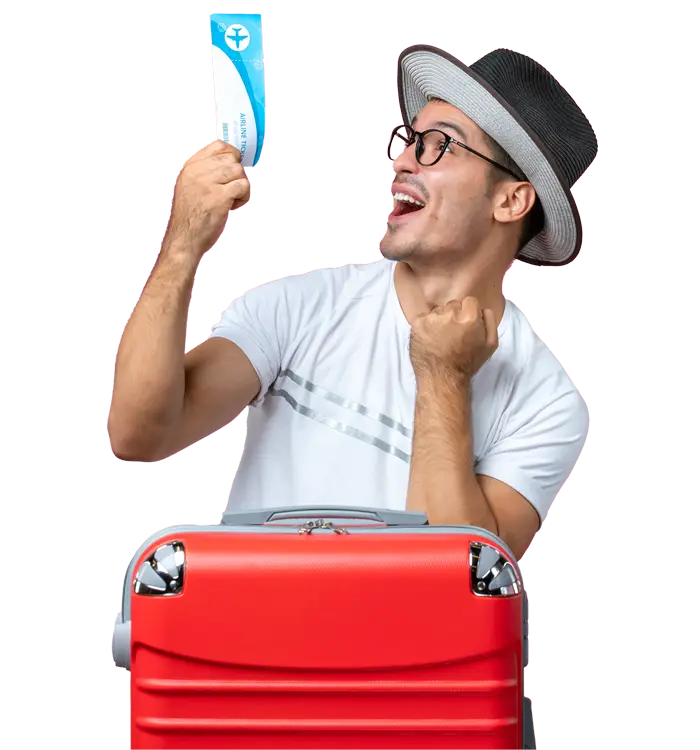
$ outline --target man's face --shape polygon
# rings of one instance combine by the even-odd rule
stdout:
[[[491,183],[490,165],[484,160],[453,143],[436,165],[427,167],[418,163],[415,156],[415,143],[405,149],[393,163],[396,175],[391,193],[404,193],[424,203],[425,207],[418,209],[395,200],[394,209],[388,219],[387,231],[379,246],[384,257],[393,260],[413,260],[427,262],[464,259],[468,248],[478,246],[490,229],[493,212],[493,199],[488,196]],[[485,155],[491,156],[480,128],[457,108],[442,102],[430,102],[420,111],[413,124],[415,131],[424,131],[433,128],[438,129]]]

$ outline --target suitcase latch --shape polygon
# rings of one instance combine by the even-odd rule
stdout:
[[[321,519],[316,519],[306,523],[299,528],[299,534],[311,534],[316,529],[328,529],[333,530],[334,533],[339,534],[349,534],[348,530],[344,528],[334,526],[332,522]]]

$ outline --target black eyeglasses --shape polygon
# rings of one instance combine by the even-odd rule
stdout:
[[[437,129],[431,129],[421,132],[415,131],[410,126],[402,125],[393,130],[388,149],[388,157],[393,161],[407,148],[416,142],[416,160],[423,166],[433,166],[440,160],[451,145],[457,145],[476,155],[509,174],[519,181],[527,181],[526,179],[486,156]]]

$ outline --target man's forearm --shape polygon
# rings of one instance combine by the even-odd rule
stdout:
[[[186,248],[165,243],[154,268],[124,331],[117,355],[113,395],[108,424],[113,448],[125,457],[146,455],[150,447],[158,443],[181,412],[184,395],[184,357],[186,330],[189,305],[198,258]]]
[[[406,509],[426,512],[430,524],[473,525],[498,533],[497,522],[477,481],[473,468],[474,461],[471,418],[471,381],[466,376],[447,374],[433,374],[417,377],[417,388],[413,443]]]

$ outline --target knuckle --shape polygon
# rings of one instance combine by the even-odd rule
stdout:
[[[226,143],[222,142],[223,146],[220,151],[221,154],[234,159],[237,161],[241,160],[242,155],[239,149],[234,145],[230,143]]]
[[[245,176],[245,172],[239,161],[234,159],[232,154],[222,154],[217,157],[215,168],[219,169],[221,173],[226,175],[228,180],[238,179]]]
[[[218,176],[221,181],[226,182],[230,182],[236,178],[236,172],[234,168],[228,165],[224,165],[219,168],[217,177]]]
[[[231,151],[234,147],[233,145],[223,140],[219,139],[215,141],[216,147],[217,152],[224,152]]]

